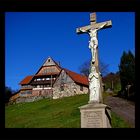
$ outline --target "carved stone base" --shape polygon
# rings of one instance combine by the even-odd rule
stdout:
[[[111,128],[111,108],[104,104],[98,103],[92,103],[79,107],[80,108],[81,116],[81,128]]]

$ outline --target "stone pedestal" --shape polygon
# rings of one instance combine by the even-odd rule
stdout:
[[[98,103],[92,103],[79,107],[80,108],[81,116],[81,128],[111,128],[111,108],[104,104]]]

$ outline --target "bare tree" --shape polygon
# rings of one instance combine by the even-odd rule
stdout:
[[[90,61],[88,60],[89,61],[85,61],[79,68],[81,74],[87,76],[88,77],[90,71],[89,67],[90,69]]]
[[[81,74],[87,76],[89,75],[90,69],[90,60],[88,60],[84,62],[79,68]],[[109,65],[104,63],[104,62],[100,60],[99,63],[99,69],[101,73],[103,76],[107,75],[109,71],[108,68]]]
[[[109,72],[109,68],[108,70],[109,64],[105,64],[104,62],[100,60],[99,63],[99,70],[103,76],[107,75]]]

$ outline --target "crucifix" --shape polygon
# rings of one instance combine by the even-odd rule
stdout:
[[[97,102],[99,102],[97,103],[102,102],[102,83],[101,76],[99,71],[98,56],[98,45],[97,32],[98,30],[108,28],[112,26],[112,24],[111,20],[103,22],[97,23],[96,22],[96,14],[95,12],[90,14],[90,25],[89,25],[82,27],[76,29],[77,34],[88,33],[90,37],[89,46],[89,47],[91,51],[92,56],[90,72],[88,79],[89,79],[89,88],[90,92],[89,103]]]

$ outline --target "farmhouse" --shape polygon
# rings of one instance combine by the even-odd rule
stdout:
[[[31,102],[40,99],[45,98],[49,98],[56,99],[64,97],[73,96],[79,94],[87,94],[88,92],[88,79],[87,77],[71,71],[67,69],[63,68],[56,62],[50,57],[48,57],[48,58],[45,62],[34,75],[30,75],[26,77],[19,83],[21,86],[20,90],[19,91],[16,95],[12,96],[10,100],[12,102],[17,102],[15,103],[22,102]]]

